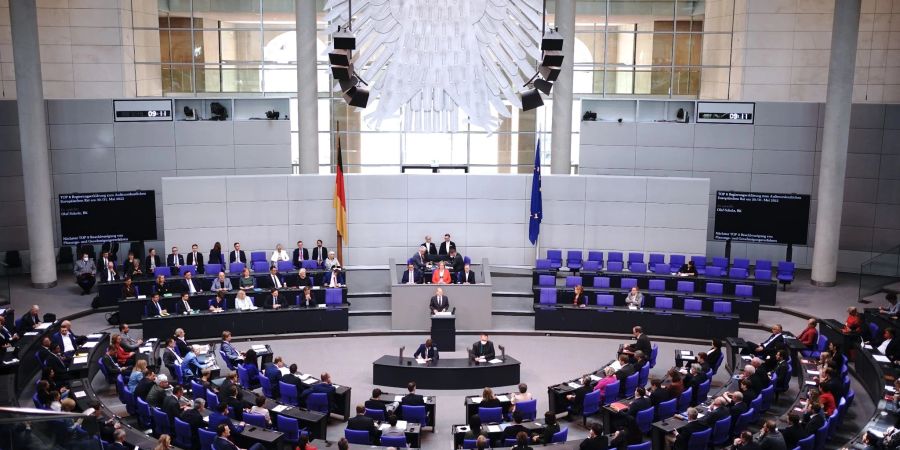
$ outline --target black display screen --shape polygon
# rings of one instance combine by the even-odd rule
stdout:
[[[793,194],[717,191],[715,213],[714,238],[718,240],[728,240],[763,243],[798,244],[807,245],[810,199],[810,195]]]
[[[59,211],[63,245],[75,245],[81,243],[91,243],[156,240],[157,236],[155,191],[138,191],[59,194]]]

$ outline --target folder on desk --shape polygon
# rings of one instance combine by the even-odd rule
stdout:
[[[611,408],[617,412],[619,412],[628,408],[628,406],[620,402],[614,402],[609,405],[610,407]]]

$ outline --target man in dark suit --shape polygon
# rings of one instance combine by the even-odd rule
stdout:
[[[429,255],[436,255],[438,254],[436,245],[432,241],[432,237],[429,235],[425,235],[425,241],[420,245],[426,248],[426,253]]]
[[[40,309],[38,305],[32,305],[30,309],[20,320],[20,330],[18,330],[19,334],[23,334],[27,332],[33,331],[36,327],[42,323],[40,315]]]
[[[403,272],[401,279],[401,284],[423,284],[423,280],[422,273],[418,270],[416,270],[414,264],[410,263],[407,266],[407,271]]]
[[[702,431],[708,429],[708,427],[700,421],[697,420],[698,414],[698,410],[692,407],[687,409],[687,413],[688,423],[677,430],[673,448],[676,450],[687,450],[690,438],[693,433]]]
[[[150,248],[148,254],[144,262],[145,273],[148,275],[152,275],[156,267],[162,267],[162,261],[160,256],[156,252],[155,248]]]
[[[383,412],[386,419],[388,415],[386,405],[384,401],[380,399],[383,393],[379,388],[374,388],[372,392],[371,398],[365,402],[364,407],[370,410],[379,410]]]
[[[888,327],[884,329],[883,337],[883,341],[878,345],[877,350],[893,361],[900,358],[900,340],[896,339],[896,330],[892,327]]]
[[[443,293],[442,288],[437,288],[435,295],[431,298],[429,307],[432,314],[439,312],[449,311],[450,305],[449,300]]]
[[[447,260],[446,265],[454,275],[459,273],[463,271],[464,263],[463,256],[459,255],[455,247],[452,247],[448,256],[447,255]]]
[[[79,345],[83,344],[86,339],[78,336],[71,330],[71,322],[65,319],[60,325],[59,331],[53,334],[51,341],[60,347],[65,355],[68,357],[72,356]]]
[[[331,381],[330,375],[326,372],[320,375],[320,382],[314,384],[307,389],[303,391],[300,397],[305,402],[310,395],[314,393],[324,393],[327,395],[329,407],[332,412],[335,409],[334,396],[336,389]]]
[[[416,393],[416,382],[409,382],[407,386],[408,394],[402,397],[400,404],[402,405],[417,406],[421,406],[425,405],[424,397]]]
[[[476,282],[474,273],[471,269],[469,264],[464,264],[463,271],[458,274],[458,280],[459,284],[475,284]]]
[[[495,358],[495,354],[494,347],[493,343],[488,339],[488,333],[481,333],[480,340],[473,345],[472,350],[473,356],[476,358],[481,358],[485,360],[485,361],[489,361]]]
[[[292,261],[294,268],[300,269],[302,265],[302,261],[310,259],[308,249],[304,248],[303,240],[297,242],[297,248],[293,250]]]
[[[800,416],[796,413],[792,412],[788,414],[788,420],[789,426],[780,430],[785,443],[786,448],[791,449],[795,448],[800,440],[806,438],[807,436],[804,429],[800,423]]]
[[[633,329],[633,335],[635,339],[635,342],[625,347],[624,352],[632,354],[638,350],[642,351],[646,355],[650,355],[652,351],[652,345],[648,336],[643,331],[641,326],[635,326]]]
[[[277,398],[279,383],[283,378],[281,370],[285,365],[281,356],[276,356],[273,361],[273,363],[268,365],[264,370],[263,374],[269,381],[276,398]]]
[[[193,244],[191,249],[192,251],[187,256],[186,261],[188,265],[192,265],[196,267],[197,273],[201,274],[205,273],[203,258],[203,254],[199,252],[198,244]]]
[[[169,255],[167,255],[167,266],[172,267],[179,267],[184,265],[184,259],[183,255],[179,255],[178,248],[173,246]]]
[[[769,419],[765,421],[760,433],[759,444],[761,450],[787,450],[785,440],[777,428],[775,420]]]
[[[300,379],[296,374],[298,368],[296,364],[291,364],[288,369],[288,374],[283,376],[280,381],[288,384],[292,384],[297,386],[298,392],[301,391],[301,387],[303,384]]]
[[[503,439],[516,439],[517,434],[520,432],[524,432],[529,435],[529,430],[522,424],[524,417],[520,411],[514,411],[512,415],[513,421],[514,423],[506,427],[503,431]]]
[[[603,434],[603,427],[601,423],[597,422],[592,422],[589,427],[589,436],[579,444],[579,450],[606,450],[608,447],[608,437]]]
[[[177,352],[174,338],[167,338],[166,345],[163,351],[163,363],[168,369],[171,375],[175,377],[176,367],[181,367],[183,359]]]
[[[651,400],[646,396],[646,390],[642,387],[638,387],[634,393],[634,399],[622,413],[628,415],[632,420],[636,419],[637,413],[643,410],[653,407]]]
[[[296,286],[301,289],[305,287],[313,287],[314,283],[313,277],[308,274],[306,268],[299,269],[297,277],[295,278],[296,282]]]
[[[651,391],[650,396],[651,403],[655,406],[663,402],[670,400],[670,396],[668,390],[663,388],[661,380],[657,378],[650,378],[650,386]]]
[[[713,402],[707,413],[700,421],[707,427],[712,428],[718,421],[726,418],[730,418],[730,411],[727,404],[727,400],[722,397],[717,397]]]
[[[284,287],[284,279],[280,275],[276,266],[271,266],[268,276],[264,278],[263,286],[273,289],[279,289]]]
[[[234,248],[229,254],[229,264],[237,262],[243,263],[246,268],[247,260],[245,252],[241,250],[240,242],[236,242],[233,244]]]
[[[439,248],[438,253],[440,255],[451,255],[451,250],[456,249],[456,244],[452,241],[449,233],[444,235],[444,239]]]
[[[321,267],[328,254],[328,249],[323,246],[323,242],[320,238],[316,243],[316,247],[312,250],[312,260],[317,261],[318,265]]]
[[[726,400],[729,400],[728,406],[732,419],[732,426],[734,425],[740,416],[748,411],[749,405],[744,400],[743,393],[739,391],[736,391],[729,394],[727,392],[725,395]]]
[[[116,351],[114,347],[110,346],[106,354],[101,358],[101,362],[107,373],[114,378],[118,375],[122,375],[126,380],[130,375],[130,367],[121,367],[116,360]]]
[[[268,309],[276,309],[288,307],[291,305],[285,303],[286,298],[282,297],[277,289],[271,289],[269,294],[265,300],[264,307]]]
[[[106,268],[110,262],[114,262],[114,261],[110,256],[109,252],[107,251],[102,251],[100,256],[97,261],[98,268],[99,267]]]
[[[174,425],[174,418],[181,416],[183,409],[181,403],[181,399],[183,396],[183,387],[179,385],[175,385],[171,394],[166,396],[163,401],[162,408],[161,408],[169,417]]]
[[[49,353],[44,360],[44,365],[55,372],[56,380],[60,381],[64,381],[69,379],[68,365],[70,361],[62,355],[60,347],[55,344],[51,344]]]
[[[826,419],[819,402],[808,402],[806,411],[801,422],[804,427],[804,431],[807,436],[814,434],[826,423]]]
[[[19,336],[14,330],[12,331],[5,326],[6,321],[4,316],[0,316],[0,348],[8,347],[15,344],[15,343],[19,338]]]
[[[378,445],[381,433],[375,423],[374,419],[365,415],[365,406],[361,404],[356,406],[356,416],[348,420],[346,428],[350,430],[364,431],[368,431],[371,442],[374,445]]]
[[[782,326],[779,324],[774,324],[771,329],[771,335],[765,340],[754,348],[753,349],[753,353],[763,358],[773,357],[776,351],[784,347],[784,339],[782,333]]]
[[[115,265],[113,262],[109,262],[98,271],[98,277],[101,282],[107,282],[116,281],[120,279],[119,273],[115,270]]]
[[[204,414],[206,410],[205,405],[205,399],[201,398],[195,398],[191,408],[187,409],[181,414],[180,419],[191,426],[193,433],[193,439],[196,444],[193,448],[198,448],[199,444],[198,433],[198,429],[207,427],[206,423],[204,420]]]
[[[629,357],[625,354],[620,354],[617,361],[619,365],[619,369],[616,370],[615,375],[624,388],[624,383],[627,377],[635,373],[636,371],[633,365],[629,361]]]
[[[193,276],[191,272],[187,272],[184,274],[184,278],[181,283],[181,292],[186,292],[191,295],[193,295],[203,290],[198,281],[193,280]]]
[[[155,384],[156,377],[156,373],[148,369],[145,375],[138,383],[134,390],[134,395],[146,401],[146,399],[150,391]]]
[[[439,353],[437,348],[433,344],[432,339],[428,338],[424,343],[420,345],[414,354],[414,358],[420,358],[427,360],[439,360]]]
[[[126,433],[123,429],[118,429],[113,433],[114,438],[114,442],[110,443],[109,450],[126,450],[127,448],[125,444],[126,438]]]

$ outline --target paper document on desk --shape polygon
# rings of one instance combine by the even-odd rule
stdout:
[[[382,423],[378,428],[380,429],[378,430],[384,431],[391,427],[389,423]]]
[[[622,368],[622,364],[617,360],[611,364],[610,367],[617,371]]]
[[[265,352],[267,351],[267,347],[264,345],[254,345],[251,347],[256,353]]]
[[[287,409],[287,406],[283,405],[279,405],[272,408],[272,411],[277,412],[281,412]]]
[[[103,335],[102,333],[94,333],[86,336],[89,339],[98,339],[104,336]]]
[[[45,322],[36,326],[35,329],[40,330],[45,330],[51,326],[53,324],[49,322]]]
[[[96,346],[98,342],[96,341],[89,341],[91,342],[87,342],[81,347],[88,349],[92,348]]]
[[[425,364],[427,361],[425,359],[421,358],[416,358],[416,362],[419,364]]]
[[[501,402],[509,402],[510,400],[508,396],[504,395],[500,395],[496,397]]]
[[[403,429],[405,429],[406,428],[408,424],[407,421],[403,420],[398,420],[397,423],[397,427]]]
[[[805,380],[805,385],[814,386],[816,386],[816,382],[811,380]]]
[[[204,416],[203,419],[203,421],[208,423],[209,421],[209,416]]]
[[[863,347],[868,350],[872,350],[874,348],[869,344],[864,344]]]
[[[434,314],[437,316],[450,316],[453,314],[449,311],[441,311]]]
[[[498,433],[502,431],[501,427],[498,425],[488,425],[486,428],[489,433]]]
[[[874,359],[879,362],[883,363],[887,363],[891,360],[887,357],[883,355],[873,355]]]
[[[290,373],[288,367],[280,367],[282,368],[278,368],[283,377],[284,376],[288,375]]]
[[[470,399],[472,402],[473,403],[477,404],[482,402],[484,398],[480,397],[471,397]]]
[[[680,351],[681,355],[686,356],[692,356],[693,354],[693,352],[688,350],[682,350]]]
[[[394,401],[397,402],[401,402],[403,397],[400,395],[395,395],[394,397]]]
[[[498,364],[504,362],[501,360],[496,358],[489,361],[487,361],[491,364]]]
[[[584,386],[576,382],[570,382],[566,384],[573,389],[578,389]]]
[[[897,391],[895,389],[894,387],[890,385],[886,385],[885,388],[886,391],[889,392],[893,393]]]
[[[88,359],[85,355],[85,357],[75,357],[73,360],[73,364],[86,364]]]
[[[152,347],[148,346],[144,347],[140,347],[139,349],[141,353],[149,353],[152,351]]]
[[[77,391],[73,393],[76,398],[82,398],[86,396],[87,395],[85,391]]]
[[[591,374],[589,378],[590,378],[591,381],[596,382],[602,379],[598,376],[594,374]]]
[[[808,370],[807,373],[811,375],[820,375],[820,371],[816,370]]]
[[[25,332],[24,336],[33,336],[38,335],[38,332],[35,331]]]

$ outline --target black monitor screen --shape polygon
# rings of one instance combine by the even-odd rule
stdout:
[[[124,241],[141,241],[157,239],[155,192],[151,191],[138,191],[59,194],[59,211],[63,245],[75,245],[81,243],[94,243]]]
[[[793,194],[717,191],[715,217],[714,236],[715,240],[728,240],[764,243],[797,244],[806,245],[807,241],[810,204],[810,195]]]

